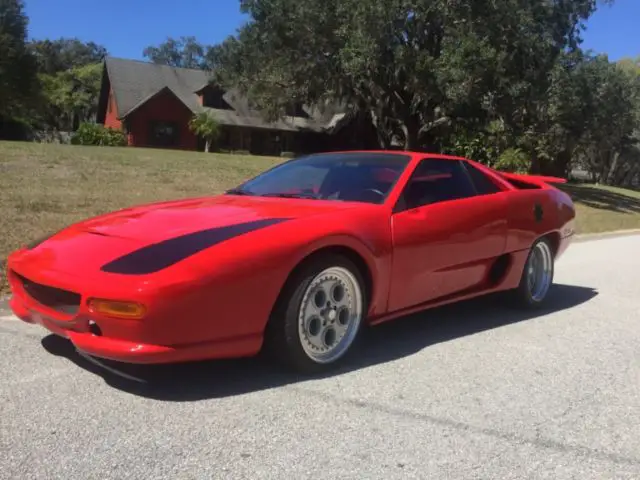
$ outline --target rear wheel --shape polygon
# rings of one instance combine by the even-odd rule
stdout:
[[[290,279],[272,315],[267,330],[267,348],[288,366],[300,372],[311,373],[324,371],[340,363],[353,348],[359,336],[366,310],[366,294],[362,277],[357,267],[347,257],[331,254],[317,257],[307,263]]]
[[[554,272],[554,258],[553,249],[549,240],[543,237],[535,242],[531,248],[522,275],[519,286],[514,293],[517,300],[520,305],[528,308],[535,308],[543,304],[553,282]]]

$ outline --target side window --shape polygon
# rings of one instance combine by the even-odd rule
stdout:
[[[500,192],[501,190],[490,178],[477,168],[468,162],[463,162],[476,189],[479,195],[486,195]]]
[[[477,193],[468,175],[461,163],[455,160],[425,159],[417,166],[403,192],[398,206],[399,210],[411,209],[430,204],[475,196]]]

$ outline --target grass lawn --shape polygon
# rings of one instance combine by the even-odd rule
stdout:
[[[578,233],[598,233],[619,230],[640,228],[640,191],[613,187],[584,184],[570,184],[568,185],[559,185],[560,188],[570,194],[576,205],[576,220]]]
[[[87,147],[28,143],[0,142],[0,266],[11,251],[25,242],[55,231],[78,220],[116,209],[146,202],[219,193],[283,160],[279,158],[211,154],[149,149]],[[573,196],[578,208],[578,233],[588,233],[640,227],[640,192],[583,185],[562,186]],[[0,294],[7,292],[4,269],[0,267]]]

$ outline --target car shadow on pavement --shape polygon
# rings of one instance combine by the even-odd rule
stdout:
[[[549,294],[545,308],[534,311],[523,311],[506,306],[500,293],[407,316],[363,331],[363,337],[358,349],[348,358],[343,366],[325,374],[310,377],[286,372],[278,365],[260,356],[246,359],[209,361],[172,365],[149,366],[125,365],[107,362],[109,366],[136,379],[125,378],[93,363],[77,353],[68,340],[52,335],[43,338],[42,345],[49,353],[66,358],[80,367],[101,377],[112,387],[137,396],[167,401],[184,402],[232,396],[268,389],[313,379],[332,377],[406,357],[438,343],[451,341],[488,330],[538,318],[547,314],[572,308],[588,301],[598,294],[594,289],[576,286],[555,284]]]

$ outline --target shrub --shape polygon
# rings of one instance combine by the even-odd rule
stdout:
[[[125,146],[127,143],[126,135],[122,131],[106,127],[100,124],[88,123],[82,123],[71,138],[71,143],[75,145],[117,146]]]
[[[493,166],[495,169],[512,173],[525,174],[529,171],[530,161],[526,153],[517,148],[509,148],[503,152]]]
[[[189,123],[190,130],[196,135],[205,139],[205,152],[209,152],[213,143],[214,143],[220,134],[220,126],[216,119],[207,112],[202,112],[193,116]]]

